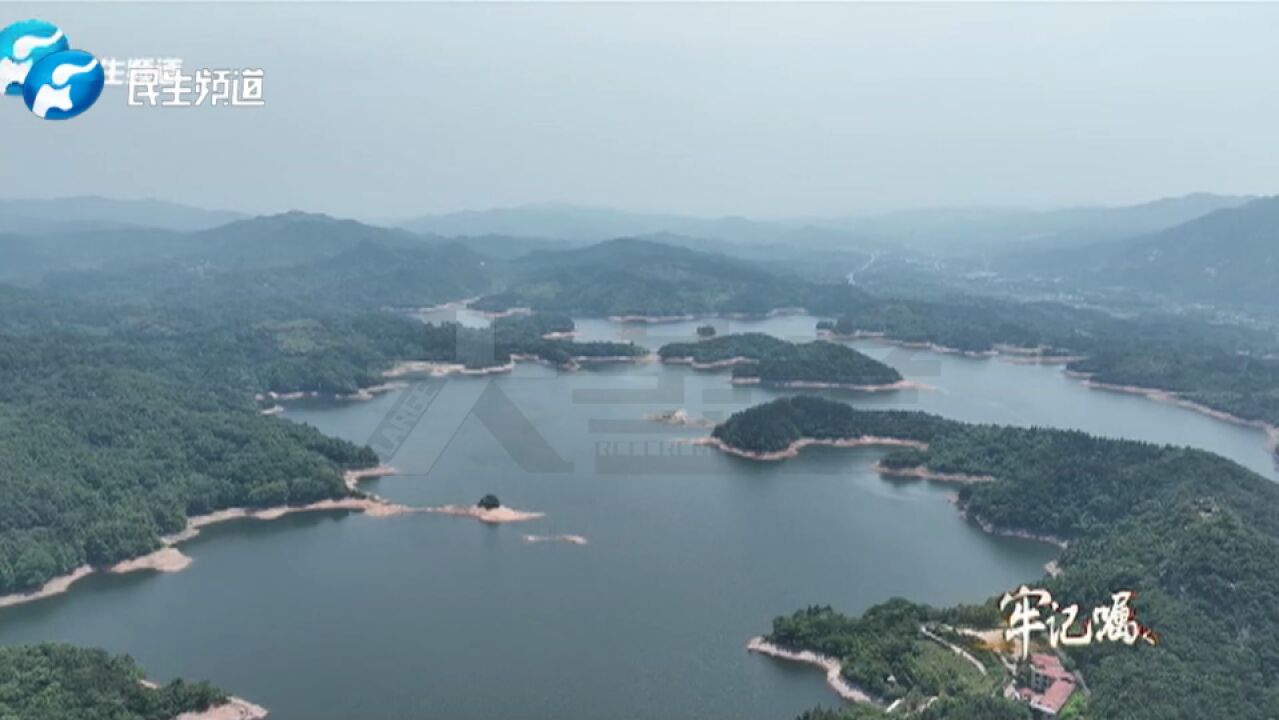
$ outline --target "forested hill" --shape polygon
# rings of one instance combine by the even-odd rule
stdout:
[[[133,660],[125,656],[112,656],[101,650],[81,649],[59,644],[47,644],[37,646],[0,648],[0,676],[5,680],[0,686],[0,717],[21,720],[172,720],[185,713],[202,712],[227,700],[227,694],[205,683],[190,684],[177,680],[159,688],[150,688],[141,683],[146,677]]]
[[[897,371],[881,362],[847,346],[823,341],[792,343],[759,333],[745,333],[720,336],[691,343],[672,343],[659,348],[659,356],[668,362],[688,360],[697,365],[733,364],[733,379],[738,382],[759,382],[784,385],[824,384],[854,386],[884,386],[901,381],[902,377]]]
[[[1070,539],[1070,546],[1058,561],[1063,574],[1041,581],[1057,597],[1089,607],[1109,603],[1108,593],[1121,589],[1136,590],[1142,622],[1160,633],[1159,647],[1102,645],[1066,651],[1092,691],[1083,717],[1143,720],[1199,720],[1210,717],[1265,720],[1279,713],[1279,570],[1279,486],[1219,456],[1198,450],[1092,437],[1081,432],[968,425],[923,415],[855,411],[845,405],[815,398],[781,400],[738,413],[715,429],[716,436],[742,447],[775,448],[796,435],[853,437],[870,431],[928,440],[928,449],[891,452],[882,462],[891,466],[923,466],[932,471],[994,477],[995,481],[962,486],[958,504],[969,516],[998,531],[1019,531]],[[846,653],[888,653],[893,645],[847,647]],[[813,643],[837,640],[816,634]],[[1009,588],[990,588],[993,597]]]
[[[85,564],[104,566],[158,549],[160,535],[182,531],[187,517],[229,507],[300,504],[347,494],[341,470],[377,464],[373,452],[322,435],[312,428],[261,415],[244,392],[231,391],[236,376],[250,371],[243,363],[243,351],[197,335],[175,340],[144,342],[86,332],[68,332],[41,336],[0,336],[0,483],[0,595],[29,590]],[[196,358],[217,371],[203,376]]]
[[[872,302],[850,305],[837,321],[823,326],[837,334],[881,333],[897,341],[931,343],[966,352],[991,352],[1009,345],[1036,352],[1039,359],[1061,358],[1068,370],[1089,375],[1099,383],[1161,389],[1243,419],[1279,425],[1279,360],[1273,335],[1233,325],[1220,325],[1173,317],[1121,318],[1097,311],[1050,303],[1020,303],[994,299],[955,298],[949,302],[879,298]]]
[[[1156,292],[1177,299],[1224,305],[1258,305],[1272,307],[1279,282],[1279,196],[1257,200],[1237,208],[1221,210],[1189,222],[1131,242],[1099,258],[1104,264],[1097,265],[1097,273],[1103,281]]]
[[[149,274],[182,275],[197,270],[202,273],[231,270],[256,270],[310,263],[335,256],[365,243],[407,248],[422,247],[429,244],[409,233],[316,214],[294,212],[239,220],[198,230],[146,227],[72,227],[44,232],[16,229],[0,236],[0,250],[10,262],[0,269],[0,282],[36,285],[45,276],[60,272],[107,270],[120,272],[133,271],[135,281]]]
[[[873,436],[927,442],[957,426],[953,421],[916,411],[860,411],[848,405],[813,396],[801,395],[777,399],[736,413],[713,429],[713,437],[738,450],[760,453],[777,452],[802,439],[835,440]]]
[[[1086,289],[1110,288],[1151,294],[1178,303],[1199,303],[1228,307],[1242,307],[1274,315],[1274,287],[1279,281],[1279,197],[1266,197],[1234,207],[1225,207],[1178,224],[1115,242],[1101,243],[1065,251],[1031,252],[1009,262],[1009,269],[1059,279]]]
[[[46,254],[68,253],[65,263],[44,275],[42,288],[83,298],[116,302],[155,302],[206,305],[230,300],[264,302],[301,301],[346,309],[427,306],[479,294],[494,288],[493,261],[458,244],[430,243],[404,232],[320,216],[292,213],[248,220],[198,233],[168,235],[147,241],[147,246],[162,244],[164,248],[154,252],[113,256],[89,270],[77,269],[73,259],[84,254],[76,247],[64,247],[60,238],[42,238],[39,245]]]
[[[618,239],[579,249],[531,254],[512,262],[507,291],[487,296],[474,305],[480,309],[497,310],[520,307],[597,316],[645,316],[649,317],[739,313],[759,315],[784,307],[829,307],[839,301],[861,297],[861,293],[846,285],[820,286],[771,272],[760,266],[742,260],[641,239]]]

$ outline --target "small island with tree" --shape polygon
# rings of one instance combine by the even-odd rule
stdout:
[[[494,510],[501,507],[501,503],[497,496],[490,493],[491,494],[486,494],[476,503],[477,507],[483,510],[488,511]]]

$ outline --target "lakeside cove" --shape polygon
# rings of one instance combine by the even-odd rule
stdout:
[[[749,463],[718,453],[617,459],[599,448],[635,438],[674,445],[705,435],[703,423],[792,392],[779,388],[734,385],[727,373],[696,372],[690,366],[649,362],[567,373],[540,363],[521,363],[497,376],[452,375],[434,406],[418,418],[384,462],[401,470],[397,477],[367,477],[360,488],[398,507],[439,508],[489,492],[544,514],[532,526],[444,522],[374,522],[367,512],[289,513],[271,522],[213,522],[180,548],[194,562],[184,572],[82,575],[71,592],[0,611],[0,641],[19,642],[61,637],[131,653],[157,677],[202,677],[271,709],[270,720],[345,720],[358,711],[382,717],[413,713],[425,693],[452,719],[477,720],[510,713],[535,720],[588,715],[600,706],[641,707],[640,720],[692,720],[725,712],[746,720],[776,720],[837,699],[820,673],[741,653],[743,641],[766,630],[768,619],[819,598],[852,613],[897,594],[937,605],[971,602],[1040,576],[1061,551],[1025,538],[991,536],[955,511],[948,487],[881,479],[875,465],[889,449],[872,442],[837,448],[808,443],[778,462]],[[934,391],[879,393],[827,388],[813,392],[863,408],[923,410],[963,421],[1076,428],[1103,435],[1201,446],[1275,477],[1257,430],[1140,397],[1092,390],[1053,367],[929,353],[900,354],[900,348],[862,338],[852,344]],[[283,402],[280,416],[364,444],[413,386],[409,384],[355,402],[306,397]],[[506,447],[475,404],[489,386],[499,388],[566,465],[540,465]],[[695,326],[578,320],[577,339],[632,340],[653,351],[672,336],[687,337]],[[813,336],[813,318],[791,315],[733,323],[790,338]],[[491,659],[516,650],[544,660],[529,668],[496,667]],[[347,649],[341,663],[325,651],[336,642]],[[495,684],[515,686],[501,698],[484,691]],[[504,631],[491,639],[480,632],[496,623]],[[647,423],[676,407],[685,414]],[[892,561],[872,548],[893,546]],[[628,646],[627,658],[604,651]]]

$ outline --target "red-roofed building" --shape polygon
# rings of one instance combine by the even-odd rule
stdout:
[[[1059,659],[1055,655],[1039,654],[1031,654],[1030,659],[1030,687],[1019,689],[1019,695],[1029,704],[1032,709],[1046,716],[1055,717],[1066,703],[1075,690],[1075,678],[1062,665]]]

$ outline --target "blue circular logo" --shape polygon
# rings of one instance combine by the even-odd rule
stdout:
[[[23,93],[23,85],[30,71],[37,62],[46,56],[69,49],[69,41],[58,27],[48,22],[32,19],[11,24],[0,31],[0,91],[7,95],[19,95]]]
[[[36,116],[50,120],[61,120],[75,117],[87,110],[95,103],[102,92],[105,84],[105,74],[99,61],[90,53],[79,50],[67,50],[45,56],[32,67],[24,83],[23,96],[27,106]]]

